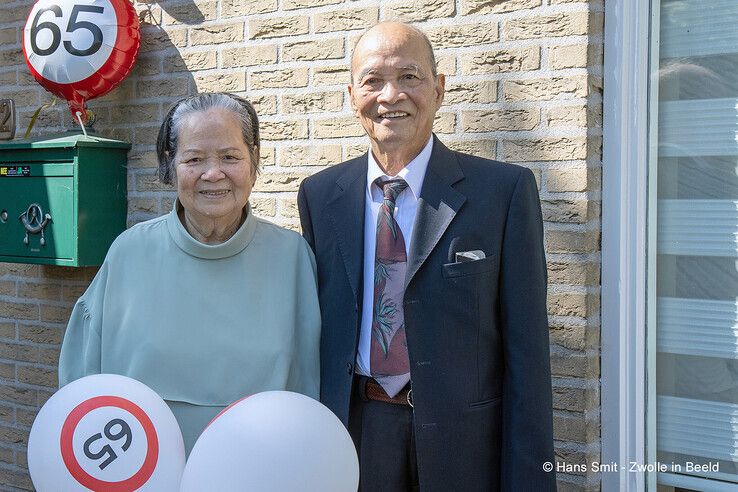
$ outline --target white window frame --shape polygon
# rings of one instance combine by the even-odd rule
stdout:
[[[622,0],[615,2],[605,2],[603,125],[602,260],[601,382],[601,462],[620,464],[618,473],[602,473],[602,491],[636,491],[655,490],[655,475],[628,471],[630,462],[648,463],[646,453],[647,430],[654,431],[647,426],[648,400],[646,316],[647,270],[646,246],[647,242],[649,129],[648,114],[649,94],[650,2],[642,0]]]

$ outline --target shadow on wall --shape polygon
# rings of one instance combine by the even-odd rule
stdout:
[[[128,77],[117,88],[106,95],[90,102],[89,107],[96,115],[95,130],[104,137],[113,138],[133,143],[128,160],[128,226],[164,214],[170,210],[175,196],[174,187],[161,184],[157,178],[157,165],[155,146],[160,124],[171,106],[182,98],[197,93],[197,87],[191,70],[215,67],[215,53],[211,51],[187,51],[188,26],[201,24],[207,18],[191,0],[181,1],[163,1],[158,4],[147,4],[139,1],[135,4],[141,27],[141,46],[136,63]],[[65,114],[65,126],[71,127],[71,115]]]

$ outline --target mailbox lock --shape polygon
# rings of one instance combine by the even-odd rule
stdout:
[[[27,246],[29,243],[29,234],[41,234],[40,243],[41,246],[45,246],[44,229],[52,218],[49,213],[44,214],[40,205],[34,203],[29,206],[27,210],[19,216],[19,219],[22,223],[26,231],[26,235],[23,241]]]
[[[7,222],[8,214],[6,210],[2,210],[0,213],[0,221],[3,223]]]

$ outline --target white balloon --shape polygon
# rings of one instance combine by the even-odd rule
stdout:
[[[213,420],[198,439],[189,456],[182,479],[181,492],[200,492],[208,490],[223,492],[281,492],[290,491],[313,492],[357,492],[359,476],[359,465],[354,445],[348,432],[340,421],[327,407],[304,395],[285,391],[268,391],[245,398],[231,405]]]
[[[182,434],[174,416],[164,401],[146,385],[128,377],[109,374],[86,376],[65,386],[55,393],[40,410],[31,429],[28,445],[28,462],[30,477],[38,492],[103,490],[111,492],[138,491],[174,492],[178,490],[185,463],[185,454]]]

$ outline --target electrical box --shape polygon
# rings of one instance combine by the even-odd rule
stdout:
[[[101,264],[111,243],[126,228],[127,206],[127,155],[130,143],[73,133],[45,139],[12,141],[0,144],[0,262],[27,263],[69,266],[96,266]]]

